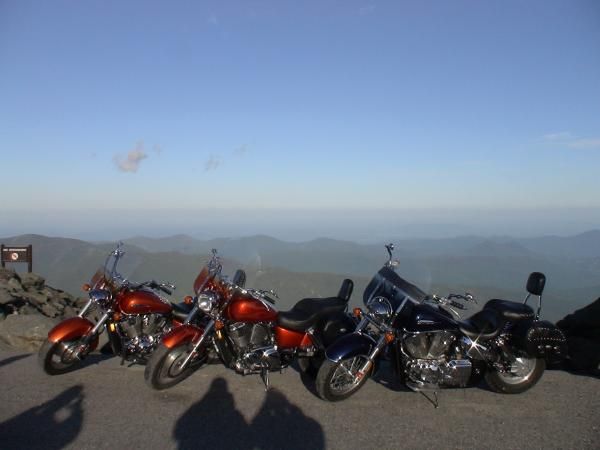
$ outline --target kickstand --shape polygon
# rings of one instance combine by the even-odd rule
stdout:
[[[419,391],[434,407],[436,410],[439,406],[439,403],[438,398],[437,391],[433,391],[433,397],[435,398],[431,399],[425,392],[422,391]]]
[[[263,382],[265,386],[265,391],[268,391],[269,387],[269,374],[268,370],[263,368],[260,375]]]

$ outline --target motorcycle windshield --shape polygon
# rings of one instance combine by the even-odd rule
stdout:
[[[194,282],[193,286],[194,292],[196,295],[203,290],[212,277],[208,268],[208,267],[204,266],[197,277]]]
[[[93,275],[90,280],[90,286],[94,289],[103,289],[114,290],[115,286],[110,276],[106,271],[104,267],[100,267]]]
[[[379,296],[383,296],[389,300],[394,310],[407,298],[415,303],[420,303],[426,298],[427,294],[417,287],[399,276],[394,270],[385,266],[377,272],[366,288],[363,297],[363,301],[366,305],[370,299]]]

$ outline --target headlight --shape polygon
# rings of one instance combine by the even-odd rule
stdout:
[[[367,303],[367,308],[369,313],[375,318],[379,320],[384,322],[390,319],[393,313],[391,304],[387,298],[379,296],[372,299]]]
[[[102,307],[104,307],[108,304],[111,299],[111,294],[109,291],[102,289],[93,289],[89,291],[89,299],[98,304]]]
[[[215,294],[209,293],[203,293],[198,296],[198,308],[205,313],[209,313],[213,308],[216,303],[216,298]]]

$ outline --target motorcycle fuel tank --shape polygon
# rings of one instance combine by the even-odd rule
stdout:
[[[406,322],[405,327],[407,331],[414,332],[445,330],[456,329],[458,326],[455,320],[452,319],[448,314],[428,305],[420,304],[413,306],[410,317]]]
[[[267,322],[276,320],[277,316],[277,311],[266,303],[253,297],[249,294],[235,293],[227,308],[228,319],[238,322]]]
[[[166,314],[170,313],[172,309],[170,305],[164,302],[154,293],[146,291],[126,291],[118,295],[117,298],[119,306],[122,312],[126,314],[147,314],[151,313]]]

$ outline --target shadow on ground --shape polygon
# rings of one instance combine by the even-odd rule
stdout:
[[[0,361],[0,367],[10,364],[17,361],[28,357],[32,355],[30,354],[20,354],[22,355],[17,355],[7,358],[3,359],[5,360]]]
[[[325,449],[325,439],[323,429],[318,422],[304,414],[300,408],[290,402],[281,392],[273,388],[266,392],[264,401],[257,415],[248,423],[244,417],[235,407],[234,399],[228,388],[226,380],[219,377],[213,381],[208,391],[202,399],[190,407],[177,421],[173,433],[179,449],[203,448],[246,449]]]
[[[81,385],[76,385],[64,391],[53,399],[30,409],[0,424],[1,448],[12,449],[22,449],[41,448],[50,450],[62,448],[74,441],[82,429],[83,419],[83,389]]]

